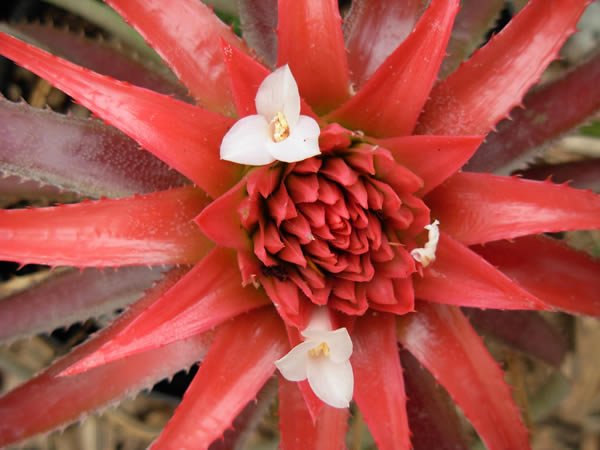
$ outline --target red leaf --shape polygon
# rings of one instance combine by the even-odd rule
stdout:
[[[373,312],[357,319],[352,334],[354,348],[351,360],[355,376],[355,387],[354,398],[380,450],[398,450],[411,448],[402,370],[398,353],[396,331],[396,316],[389,313]]]
[[[249,401],[254,399],[259,390],[272,374],[275,368],[273,362],[282,357],[288,348],[287,338],[280,319],[271,308],[241,316],[220,328],[211,347],[196,376],[184,396],[174,415],[153,445],[154,448],[177,448],[206,449],[210,443],[219,438],[230,425],[232,421]]]
[[[258,89],[263,80],[269,75],[270,71],[255,59],[227,44],[223,42],[223,49],[224,59],[230,80],[232,90],[232,94],[238,116],[243,117],[250,115],[256,114],[255,98]]]
[[[278,0],[278,66],[288,64],[298,84],[300,93],[317,112],[324,113],[335,107],[349,96],[349,75],[337,0]],[[315,71],[319,71],[317,77]]]
[[[590,0],[555,0],[549,9],[547,0],[532,0],[499,34],[494,37],[455,72],[435,87],[419,121],[418,133],[423,134],[485,134],[519,102],[527,90],[537,81],[548,64],[554,59],[566,38],[575,30],[575,25]]]
[[[221,39],[240,48],[245,48],[243,42],[235,35],[231,29],[217,18],[209,7],[195,0],[182,0],[165,8],[163,0],[108,0],[107,3],[117,10],[123,18],[137,29],[151,45],[169,64],[177,76],[187,87],[200,104],[210,109],[231,115],[233,110],[227,77],[221,51]]]
[[[165,94],[174,95],[183,100],[187,98],[186,89],[164,73],[164,67],[155,67],[150,64],[146,64],[139,58],[135,57],[124,48],[108,41],[88,38],[83,35],[70,32],[66,29],[59,29],[50,24],[30,23],[15,23],[10,25],[10,29],[19,30],[15,36],[20,36],[24,34],[24,38],[35,45],[36,41],[42,43],[47,50],[56,55],[69,60],[77,64],[105,75]]]
[[[400,137],[375,140],[377,144],[389,150],[397,161],[407,167],[422,179],[424,183],[423,193],[427,193],[440,184],[460,169],[473,154],[483,140],[483,136],[404,136]]]
[[[212,196],[216,196],[228,189],[239,178],[241,166],[228,163],[219,159],[219,150],[221,141],[228,128],[232,125],[233,120],[209,111],[148,90],[117,81],[82,68],[4,34],[0,33],[0,53],[47,80],[57,87],[73,97],[108,123],[118,128],[160,159],[190,179]]]
[[[203,210],[194,220],[204,234],[220,246],[230,248],[241,250],[249,249],[252,245],[247,233],[241,222],[240,209],[243,198],[247,198],[246,185],[246,180],[244,179],[235,186],[207,206]]]
[[[344,21],[344,32],[348,54],[348,61],[352,80],[357,87],[361,86],[410,33],[426,3],[424,0],[409,0],[400,2],[392,0],[377,1],[371,0],[356,0],[351,3],[351,8]]]
[[[39,375],[0,398],[0,448],[39,433],[43,433],[77,420],[86,414],[141,390],[150,387],[155,383],[198,361],[202,358],[212,339],[210,334],[195,337],[168,345],[158,349],[135,355],[129,358],[101,366],[88,372],[70,377],[62,377],[56,376],[65,368],[94,351],[105,342],[109,341],[122,322],[137,314],[150,304],[181,275],[181,271],[173,271],[162,283],[129,309],[111,326],[55,363]]]
[[[253,287],[243,288],[235,256],[231,251],[218,248],[208,255],[151,305],[126,324],[122,325],[120,330],[114,337],[95,352],[68,368],[60,375],[70,375],[79,373],[109,362],[152,349],[205,332],[238,315],[266,305],[270,303],[264,294]]]
[[[506,309],[533,309],[538,310],[549,309],[549,306],[525,290],[482,258],[463,245],[441,232],[440,240],[437,249],[435,262],[425,269],[423,278],[413,277],[416,297],[433,302],[481,308]]]
[[[0,341],[5,344],[17,339],[41,333],[49,333],[61,327],[67,327],[77,322],[102,315],[109,315],[136,299],[156,281],[163,276],[161,269],[150,269],[146,267],[131,267],[112,271],[100,270],[72,271],[57,273],[40,283],[25,290],[0,300]]]
[[[105,199],[47,208],[0,210],[0,259],[19,262],[23,264],[31,263],[85,267],[173,264],[187,264],[197,262],[212,245],[200,232],[191,219],[208,203],[207,197],[197,189],[185,187],[176,189],[122,199]]]
[[[590,189],[596,192],[600,192],[600,158],[596,159],[586,159],[579,161],[548,165],[534,166],[518,172],[518,175],[528,179],[543,180],[551,179],[555,183],[567,183],[572,187],[580,189]]]
[[[455,407],[445,391],[440,387],[432,376],[423,368],[419,364],[410,353],[403,351],[401,355],[401,363],[404,370],[404,378],[407,395],[407,409],[411,434],[411,442],[414,450],[468,450],[469,448],[464,430],[460,419],[457,414]]]
[[[308,449],[321,450],[344,450],[348,416],[348,409],[338,409],[327,406],[323,407],[316,421],[313,421],[307,409],[303,396],[296,383],[290,382],[279,376],[279,417],[281,437],[281,450],[304,450]]]
[[[458,10],[458,0],[434,0],[420,19],[414,31],[384,62],[381,66],[356,94],[329,115],[329,120],[338,121],[348,128],[361,130],[370,135],[380,137],[402,136],[411,134],[435,80],[450,34],[454,18]]]
[[[529,150],[559,136],[584,121],[600,108],[600,51],[594,57],[570,71],[566,75],[544,85],[524,98],[523,109],[516,109],[511,112],[511,120],[500,122],[497,132],[491,133],[467,166],[470,171],[493,171],[512,167],[526,155]]]
[[[568,186],[485,174],[467,173],[457,173],[429,195],[426,201],[432,212],[432,216],[440,221],[440,228],[459,241],[468,245],[483,243],[496,240],[513,238],[524,235],[582,229],[592,229],[600,227],[600,196],[588,191],[573,189]]]
[[[485,41],[486,35],[494,26],[502,10],[505,6],[505,0],[461,0],[461,9],[456,17],[453,30],[446,51],[446,56],[443,61],[439,76],[444,79],[451,73],[455,71],[464,60]]]
[[[277,37],[276,33],[278,12],[277,14],[277,0],[239,0],[238,4],[242,33],[244,39],[264,63],[271,67],[275,65],[277,57]]]
[[[565,336],[561,335],[557,329],[542,317],[540,313],[529,311],[502,311],[471,309],[462,310],[477,330],[485,335],[494,337],[515,349],[538,358],[554,366],[559,368],[568,350],[568,344]]]
[[[234,420],[231,427],[225,431],[222,437],[211,444],[208,450],[223,450],[242,449],[254,443],[255,434],[250,431],[257,430],[260,423],[271,410],[271,407],[277,395],[277,382],[275,378],[271,378],[260,390],[257,395],[255,400],[248,402],[241,412]]]
[[[208,345],[206,336],[196,336],[147,352],[138,354],[126,359],[98,367],[88,372],[71,377],[56,377],[51,374],[53,367],[0,398],[0,446],[8,445],[39,433],[43,433],[78,420],[86,414],[141,390],[150,388],[156,383],[201,359]]]
[[[555,240],[539,236],[528,236],[517,239],[513,242],[499,241],[476,247],[475,251],[481,255],[526,289],[553,307],[573,313],[596,316],[600,316],[600,263],[582,252],[578,252]]]
[[[32,107],[24,103],[13,103],[0,97],[0,172],[17,174],[21,177],[57,186],[62,189],[97,198],[102,196],[119,197],[165,189],[184,184],[186,179],[147,152],[140,151],[138,144],[115,129],[96,120],[82,119]]]
[[[466,319],[457,307],[430,304],[423,302],[417,306],[418,313],[399,317],[398,334],[401,343],[437,380],[448,392],[474,426],[489,450],[502,450],[529,449],[528,433],[522,422],[508,386],[504,381],[502,372]]]

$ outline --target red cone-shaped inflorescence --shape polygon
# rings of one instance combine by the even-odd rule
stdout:
[[[369,308],[401,314],[413,310],[414,297],[410,277],[418,269],[409,251],[416,246],[415,240],[430,221],[429,210],[416,194],[424,184],[419,177],[395,161],[387,149],[356,144],[345,138],[341,128],[331,125],[324,136],[338,135],[339,139],[321,139],[322,155],[296,163],[275,165],[254,170],[247,178],[247,197],[243,201],[241,223],[251,238],[253,252],[260,264],[260,272],[255,274],[285,318],[292,324],[302,327],[307,302],[317,305],[327,305],[346,314],[361,315]]]

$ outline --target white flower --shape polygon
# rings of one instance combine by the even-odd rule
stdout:
[[[351,339],[345,327],[331,331],[329,319],[323,320],[324,314],[317,314],[311,321],[310,325],[301,333],[305,340],[290,351],[287,355],[274,363],[284,377],[291,381],[301,381],[307,379],[316,396],[329,405],[336,408],[344,408],[348,407],[353,395],[354,380],[352,368],[349,359],[352,353],[353,348]]]
[[[261,84],[257,92],[255,103],[258,114],[245,117],[236,122],[223,138],[220,149],[221,159],[248,165],[265,165],[277,160],[290,163],[299,161],[320,154],[318,140],[320,129],[316,121],[308,116],[300,115],[300,98],[297,84],[288,66],[284,65],[267,76]]]
[[[435,261],[436,257],[436,252],[439,239],[439,221],[435,220],[432,224],[423,227],[428,230],[428,241],[423,248],[416,248],[411,251],[411,256],[424,267],[426,267],[430,264]]]

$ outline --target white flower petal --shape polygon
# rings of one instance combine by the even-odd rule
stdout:
[[[329,358],[337,364],[349,359],[353,351],[353,345],[349,334],[346,328],[340,328],[333,331],[326,331],[315,329],[309,329],[307,328],[301,333],[307,340],[315,343],[315,346],[323,342],[326,343],[329,348]]]
[[[334,331],[329,332],[327,336],[323,340],[328,346],[330,350],[329,357],[331,361],[338,364],[343,362],[348,361],[353,351],[353,345],[349,334],[346,328],[341,328]]]
[[[268,142],[268,150],[272,157],[278,160],[289,163],[301,161],[320,154],[320,150],[318,140],[320,132],[319,126],[315,120],[307,116],[300,116],[300,117],[295,127],[290,127],[290,133],[289,137],[279,142]]]
[[[426,267],[436,260],[436,252],[440,234],[439,231],[439,221],[435,220],[432,224],[423,227],[428,230],[428,240],[424,247],[420,248],[416,248],[411,251],[411,256],[424,267]]]
[[[288,64],[279,68],[265,78],[258,89],[255,101],[257,112],[264,117],[269,122],[275,117],[278,112],[283,113],[290,127],[293,128],[296,124],[300,116],[300,98],[297,84],[288,66]]]
[[[308,353],[316,344],[310,341],[306,341],[296,346],[282,358],[278,360],[274,363],[277,368],[286,379],[290,381],[301,381],[307,378],[307,369],[308,361],[310,358]]]
[[[343,408],[348,407],[353,395],[354,380],[352,368],[349,360],[339,364],[335,363],[328,358],[321,357],[319,358],[309,358],[307,368],[308,381],[313,391],[322,401],[331,406],[337,408]]]
[[[262,115],[252,115],[243,118],[236,122],[226,134],[221,142],[220,153],[221,159],[241,164],[254,165],[263,165],[268,164],[274,161],[273,156],[269,153],[267,144],[271,141],[269,134],[269,125]]]
[[[309,327],[305,328],[300,334],[307,340],[318,342],[324,342],[331,331],[329,330],[310,328],[310,324]]]
[[[426,245],[437,247],[440,235],[439,230],[439,226],[440,222],[438,220],[434,220],[433,224],[427,225],[424,228],[428,230],[428,242]]]

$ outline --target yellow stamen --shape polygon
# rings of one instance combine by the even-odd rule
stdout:
[[[269,125],[272,136],[273,142],[280,142],[284,140],[289,136],[290,132],[289,125],[284,114],[281,112],[277,112],[276,116],[272,120]]]
[[[309,355],[314,358],[319,357],[322,355],[327,357],[330,353],[330,349],[326,342],[321,342],[319,345],[309,350]]]

